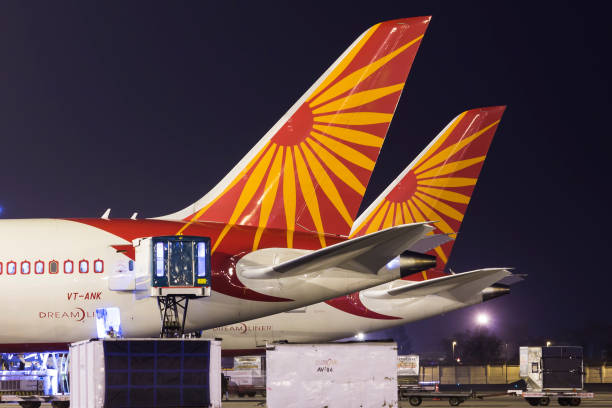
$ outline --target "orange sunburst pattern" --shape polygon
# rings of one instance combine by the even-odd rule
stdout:
[[[348,235],[361,202],[407,76],[430,18],[421,17],[384,22],[369,28],[319,81],[303,102],[269,139],[215,200],[186,219],[192,221],[201,220],[222,222],[227,224],[212,248],[217,247],[234,225],[245,225],[257,227],[252,250],[263,246],[267,229],[286,229],[286,247],[294,247],[294,231],[316,231],[321,247],[327,246],[325,234]]]
[[[433,233],[454,234],[458,232],[492,139],[505,108],[504,106],[470,110],[463,113],[457,117],[441,132],[401,176],[391,190],[353,231],[355,237],[397,225],[426,221],[437,221]],[[434,271],[423,272],[423,279],[431,278],[433,273],[439,273],[444,270],[453,245],[453,240],[435,249],[431,254],[437,256],[438,265]]]

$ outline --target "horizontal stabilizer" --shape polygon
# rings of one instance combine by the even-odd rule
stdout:
[[[461,288],[461,292],[465,292],[476,293],[483,289],[500,280],[513,275],[507,268],[486,268],[437,278],[404,285],[390,289],[378,290],[367,290],[362,293],[369,298],[385,298],[392,299],[402,297],[406,298],[427,296],[437,294],[443,292],[454,291]]]
[[[454,239],[450,235],[452,234],[435,234],[433,235],[429,235],[425,237],[412,246],[409,250],[416,252],[425,253],[430,251]]]
[[[509,286],[513,285],[524,280],[527,276],[527,274],[513,274],[511,275],[506,277],[497,282],[497,283]]]
[[[302,250],[297,257],[275,265],[267,265],[257,264],[257,258],[262,259],[258,252],[267,252],[272,251],[276,249],[267,249],[255,251],[243,257],[239,263],[240,275],[250,279],[265,278],[276,278],[307,274],[331,268],[339,268],[367,274],[375,274],[390,261],[412,246],[426,234],[433,229],[428,222],[398,226],[349,240],[318,250],[304,254]],[[287,249],[278,249],[283,251]]]

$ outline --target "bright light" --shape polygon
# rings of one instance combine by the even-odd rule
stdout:
[[[357,340],[361,341],[365,339],[365,337],[364,333],[361,332],[357,334],[354,336],[358,339]]]
[[[454,340],[452,343],[452,346],[456,346],[457,344],[456,340],[455,342]]]
[[[476,322],[478,325],[485,326],[490,322],[490,319],[488,315],[484,313],[479,313],[476,317]]]
[[[546,346],[549,347],[553,344],[552,343],[551,341],[546,341]]]

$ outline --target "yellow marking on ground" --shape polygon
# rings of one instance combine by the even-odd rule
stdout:
[[[444,189],[417,186],[417,190],[435,197],[437,197],[447,201],[465,204],[468,204],[471,198],[463,194]]]
[[[440,147],[452,133],[455,128],[461,121],[468,111],[461,113],[458,117],[454,119],[443,134],[439,136],[439,137],[434,143],[419,160],[419,162],[413,167],[418,169],[418,166],[425,162],[432,154],[436,152]]]
[[[324,233],[316,192],[306,165],[297,146],[293,146],[294,154],[300,187],[307,207],[319,234],[319,239],[322,247],[326,246],[325,242]]]
[[[333,182],[323,167],[305,143],[300,143],[300,147],[303,152],[313,174],[317,182],[330,201],[338,211],[349,227],[352,227],[353,220],[348,211],[340,195]]]
[[[293,248],[293,236],[295,228],[296,193],[295,182],[295,178],[292,153],[290,148],[287,147],[284,165],[283,180],[283,199],[285,214],[287,229],[287,248]]]
[[[343,98],[338,99],[324,105],[314,110],[312,114],[317,114],[342,111],[361,106],[402,90],[404,83],[373,89],[351,94]]]
[[[384,201],[384,205],[378,210],[375,217],[373,218],[366,231],[366,235],[380,230],[380,226],[382,222],[390,202],[386,200],[382,200]]]
[[[373,217],[385,202],[385,200],[381,200],[375,208],[368,214],[364,220],[358,227],[354,229],[354,231],[349,237],[351,238],[355,236],[360,230],[364,228],[364,226],[368,224],[369,220]]]
[[[349,169],[323,147],[312,139],[309,136],[306,140],[312,149],[332,172],[346,184],[354,190],[361,196],[363,196],[365,192],[365,187]]]
[[[384,221],[382,229],[386,229],[392,227],[393,225],[393,219],[395,206],[394,203],[391,203]]]
[[[459,187],[472,186],[476,184],[477,178],[450,177],[449,177],[447,178],[438,178],[423,180],[418,180],[418,185],[422,185],[435,187],[450,188]]]
[[[364,125],[384,123],[390,122],[393,117],[393,114],[374,112],[351,112],[347,113],[337,113],[330,115],[326,115],[316,116],[313,118],[314,122],[323,123],[328,123],[346,125]]]
[[[433,209],[435,209],[445,215],[457,221],[462,222],[463,214],[458,211],[450,206],[434,198],[430,197],[416,191],[415,195],[428,204]]]
[[[346,76],[325,91],[312,102],[310,106],[312,107],[318,105],[338,96],[353,88],[366,79],[398,55],[414,44],[422,39],[424,35],[421,35],[392,52],[381,58],[357,70]]]
[[[436,154],[424,163],[419,167],[415,169],[415,173],[419,173],[429,169],[440,163],[444,162],[448,160],[463,148],[472,142],[481,135],[499,123],[499,120],[494,122],[482,129],[448,147]]]
[[[402,207],[404,218],[405,223],[407,224],[414,223],[414,221],[410,213],[407,205],[406,202],[402,202]]]
[[[402,214],[401,204],[400,203],[396,203],[395,215],[395,219],[394,224],[395,226],[404,224],[403,223]]]
[[[218,196],[209,203],[200,209],[175,235],[183,235],[183,233],[192,223],[196,221],[216,202],[233,187],[234,187],[236,183],[242,179],[250,169],[254,163],[258,160],[266,149],[270,146],[270,141],[264,145],[264,146],[245,167]]]
[[[212,252],[214,252],[231,227],[234,225],[248,204],[259,187],[268,168],[276,149],[276,144],[273,144],[271,147],[262,158],[249,177],[237,201],[229,221],[225,226],[215,243]]]
[[[309,101],[324,89],[332,82],[342,73],[373,34],[380,25],[379,23],[369,29],[360,41],[349,52],[345,58],[344,57],[337,66],[324,80],[310,96],[309,96],[307,101]],[[314,103],[309,106],[314,106]]]
[[[371,171],[374,169],[375,162],[360,152],[344,144],[328,137],[315,132],[309,134],[322,144],[338,155],[350,162],[356,165]]]
[[[416,176],[420,184],[420,180],[423,179],[445,175],[457,172],[463,169],[484,161],[487,156],[479,156],[474,158],[457,161],[450,162],[422,173]]]
[[[253,252],[257,249],[262,234],[267,224],[273,205],[275,201],[280,179],[282,175],[281,169],[283,154],[283,146],[279,146],[266,180],[264,192],[262,198],[258,228],[253,243]]]
[[[330,135],[342,140],[361,145],[376,147],[381,147],[385,139],[369,133],[357,130],[331,125],[327,125],[313,124],[313,128],[327,135]]]

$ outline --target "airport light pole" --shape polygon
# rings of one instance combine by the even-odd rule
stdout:
[[[453,339],[452,344],[452,356],[454,364],[456,363],[455,356],[455,348],[457,344],[457,341],[454,341]]]

